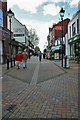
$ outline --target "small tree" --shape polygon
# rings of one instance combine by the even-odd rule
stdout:
[[[39,43],[39,39],[36,33],[36,30],[34,29],[30,29],[30,32],[29,30],[28,34],[30,38],[30,42],[35,46],[37,46]]]

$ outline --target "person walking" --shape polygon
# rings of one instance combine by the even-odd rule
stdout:
[[[17,55],[16,53],[16,59],[15,57],[16,61],[16,64],[19,70],[20,68],[23,56],[21,52],[22,51],[18,51]]]
[[[24,69],[28,66],[27,65],[28,53],[26,52],[26,48],[23,53],[23,67]]]
[[[41,61],[42,57],[41,51],[40,50],[39,57],[39,61]]]

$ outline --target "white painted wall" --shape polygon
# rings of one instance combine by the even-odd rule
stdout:
[[[28,37],[25,31],[27,30],[26,26],[21,23],[13,16],[11,19],[11,23],[12,21],[11,26],[11,30],[13,33],[13,37],[14,37],[16,41],[20,42],[25,43],[25,37],[26,39],[26,44],[28,47]],[[8,29],[10,29],[10,25],[9,18],[8,16]],[[24,36],[14,36],[14,34],[18,34],[16,35],[20,34],[24,34]]]
[[[3,53],[2,42],[0,39],[0,55],[1,63],[3,63],[3,56],[2,58]]]
[[[70,59],[70,45],[68,43],[68,34],[66,34],[65,37],[65,55],[69,57]]]
[[[74,36],[72,36],[72,25],[75,22],[76,23],[76,35],[78,35],[78,33],[77,33],[77,19],[79,19],[79,34],[80,34],[80,10],[79,13],[77,15],[75,14],[73,17],[70,21],[68,25],[68,39],[72,38],[72,37],[74,37]],[[71,37],[70,37],[70,26],[71,26]],[[76,16],[75,16],[76,15]]]

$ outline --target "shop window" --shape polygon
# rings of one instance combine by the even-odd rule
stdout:
[[[1,9],[0,10],[0,26],[3,27],[3,13]]]
[[[55,42],[55,45],[57,45],[57,39]]]
[[[76,33],[76,26],[75,21],[72,25],[72,35],[74,36]]]
[[[77,19],[77,33],[79,33],[79,19]]]
[[[71,37],[71,25],[70,27],[70,39]]]

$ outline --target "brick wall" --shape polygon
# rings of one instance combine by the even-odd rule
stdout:
[[[63,31],[63,36],[64,36],[68,29],[68,24],[70,20],[70,18],[69,20],[68,18],[64,20],[63,23],[64,30]],[[54,34],[55,38],[56,39],[60,37],[62,37],[62,30],[55,30],[55,36]],[[54,28],[54,30],[56,26],[62,26],[62,22],[60,22],[57,24],[56,25]]]
[[[2,2],[2,6],[3,16],[3,24],[4,28],[8,29],[7,28],[7,2]]]

